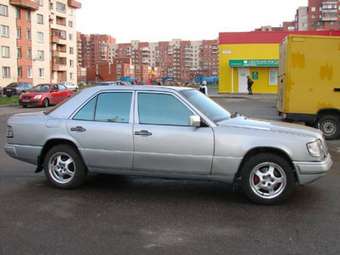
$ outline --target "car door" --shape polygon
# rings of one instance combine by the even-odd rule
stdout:
[[[153,171],[158,171],[162,173],[198,175],[205,175],[210,174],[213,155],[214,140],[212,128],[208,127],[197,128],[189,125],[190,116],[196,115],[184,102],[181,98],[176,95],[171,93],[155,92],[137,92],[136,97],[136,104],[135,108],[136,122],[134,126],[134,155],[133,166],[134,170]]]
[[[60,101],[60,96],[61,96],[58,85],[54,84],[56,85],[51,85],[50,96],[50,103],[53,104],[58,104]]]
[[[133,138],[132,134],[133,124],[133,115],[131,110],[133,102],[133,92],[123,92],[104,92],[97,95],[90,100],[67,121],[67,128],[70,135],[76,140],[80,147],[80,150],[87,166],[91,169],[111,170],[116,169],[132,169],[133,147]]]
[[[69,97],[69,92],[65,86],[61,84],[58,84],[58,88],[59,96],[58,101],[59,99],[58,103],[59,103],[63,101],[68,97]]]

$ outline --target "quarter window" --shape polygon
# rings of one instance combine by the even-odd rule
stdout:
[[[168,94],[146,93],[138,93],[138,103],[139,123],[142,124],[167,125],[184,126],[189,126],[189,120],[191,115],[193,115],[191,111],[182,103],[178,99],[173,96]]]
[[[74,117],[73,119],[75,120],[79,120],[90,121],[94,120],[94,114],[96,102],[96,98],[94,98],[88,102],[84,107],[82,107]]]

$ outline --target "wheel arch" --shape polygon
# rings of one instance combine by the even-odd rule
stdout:
[[[317,115],[317,119],[319,119],[321,116],[329,114],[330,115],[337,115],[340,119],[340,109],[332,108],[324,108],[326,109],[322,109],[318,111]]]
[[[283,149],[275,147],[266,146],[262,146],[260,147],[256,147],[249,150],[247,152],[243,158],[238,168],[238,170],[234,177],[234,183],[240,178],[241,170],[246,161],[250,159],[252,157],[258,154],[264,153],[268,153],[275,154],[282,157],[287,160],[294,171],[294,174],[297,181],[297,179],[296,170],[292,159],[288,153]]]
[[[37,161],[38,162],[36,172],[41,172],[43,169],[43,162],[45,158],[47,152],[53,147],[59,145],[65,144],[70,146],[74,148],[78,153],[83,161],[84,162],[83,156],[82,155],[78,147],[75,142],[69,139],[63,138],[52,138],[46,141],[46,142],[43,146],[40,154]]]

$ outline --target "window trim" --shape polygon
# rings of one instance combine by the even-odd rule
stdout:
[[[107,91],[100,91],[93,95],[89,97],[78,107],[76,109],[70,116],[68,119],[70,120],[77,121],[93,122],[98,123],[122,124],[129,125],[133,125],[134,121],[134,107],[135,95],[135,91],[123,90],[115,91],[109,90]],[[129,121],[127,122],[115,122],[99,121],[95,120],[95,114],[97,109],[98,97],[98,96],[102,94],[106,94],[108,93],[130,93],[131,95],[131,100],[129,117]],[[80,120],[74,119],[78,112],[81,110],[94,98],[95,98],[95,107],[92,120]]]
[[[135,125],[155,126],[161,126],[180,127],[193,127],[188,124],[189,125],[185,125],[165,124],[154,124],[140,123],[139,114],[139,106],[138,97],[139,93],[144,94],[158,94],[169,95],[174,97],[181,103],[194,115],[200,116],[202,119],[201,115],[196,112],[191,106],[187,104],[187,102],[174,93],[166,91],[154,91],[148,90],[142,91],[136,91],[135,104]]]
[[[5,15],[0,14],[0,16],[5,17],[9,17],[9,10],[8,5],[2,4],[0,4],[2,6],[3,6],[6,11],[5,10]]]

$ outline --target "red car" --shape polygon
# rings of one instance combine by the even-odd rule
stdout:
[[[29,91],[22,94],[19,98],[19,104],[23,106],[23,107],[32,106],[38,106],[47,107],[50,105],[55,105],[63,101],[67,98],[72,96],[73,92],[65,87],[64,85],[58,84],[41,84],[34,87]]]

